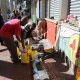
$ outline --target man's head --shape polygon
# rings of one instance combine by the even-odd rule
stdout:
[[[33,22],[31,29],[32,30],[34,30],[36,28],[36,24],[34,23]]]
[[[14,15],[15,14],[15,10],[13,10]]]
[[[36,28],[36,24],[31,22],[31,23],[26,24],[24,29],[21,29],[26,33],[31,30],[32,31]]]
[[[18,15],[18,11],[16,9],[16,15]]]
[[[28,22],[28,18],[29,17],[25,16],[21,18],[20,24],[23,26],[27,24]]]

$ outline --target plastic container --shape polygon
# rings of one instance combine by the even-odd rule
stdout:
[[[29,50],[31,48],[30,45],[26,45],[25,48],[25,49]]]
[[[21,63],[24,64],[29,64],[30,63],[28,53],[27,51],[21,51]]]
[[[21,47],[22,47],[22,45],[20,41],[18,41],[18,46]]]
[[[32,51],[32,49],[29,49],[28,52],[29,57],[30,56]]]
[[[17,53],[19,57],[21,55],[18,47],[17,48]]]
[[[38,60],[38,55],[37,51],[33,51],[32,50],[31,55],[32,60]]]

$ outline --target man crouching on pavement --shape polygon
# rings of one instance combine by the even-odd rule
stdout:
[[[20,20],[18,19],[14,19],[7,22],[3,25],[0,31],[0,34],[5,44],[10,52],[11,56],[11,61],[12,59],[13,63],[17,63],[21,61],[18,57],[17,52],[17,47],[14,41],[13,35],[15,35],[18,41],[22,42],[20,38],[21,34],[20,35],[21,31],[21,26],[23,26],[27,24],[28,22],[28,17],[24,16],[26,17],[24,17]]]
[[[21,29],[21,36],[23,49],[25,50],[25,39],[29,39],[29,44],[31,47],[32,43],[32,40],[36,40],[33,38],[33,36],[32,32],[35,30],[36,26],[36,24],[30,21],[30,22],[27,23],[24,27],[24,29]]]

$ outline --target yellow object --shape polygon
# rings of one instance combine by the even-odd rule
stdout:
[[[80,64],[79,64],[76,77],[77,80],[80,80]]]
[[[20,56],[20,52],[18,46],[17,48],[17,52],[18,56]]]
[[[29,49],[28,52],[29,57],[30,56],[32,51],[32,49]]]
[[[54,52],[54,51],[51,47],[50,49],[46,49],[43,51],[50,53]]]
[[[22,42],[18,41],[18,46],[21,47],[22,47],[21,43]]]
[[[31,63],[30,62],[29,59],[29,55],[27,58],[27,64]]]
[[[79,76],[77,80],[80,80],[80,76]]]
[[[28,65],[29,61],[29,57],[27,51],[21,51],[21,63],[25,64],[26,62]]]
[[[28,46],[25,46],[25,49],[29,50],[30,49],[30,45],[26,45]]]
[[[32,50],[31,55],[32,60],[38,60],[38,56],[37,51],[33,51]]]

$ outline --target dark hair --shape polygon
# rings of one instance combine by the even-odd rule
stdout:
[[[18,19],[21,19],[22,18],[20,14],[18,17]]]
[[[50,17],[50,19],[54,19],[54,17]]]
[[[32,27],[35,28],[36,26],[35,22],[34,24],[33,22]]]
[[[21,21],[25,21],[29,19],[27,18],[29,17],[25,16],[21,18]]]

